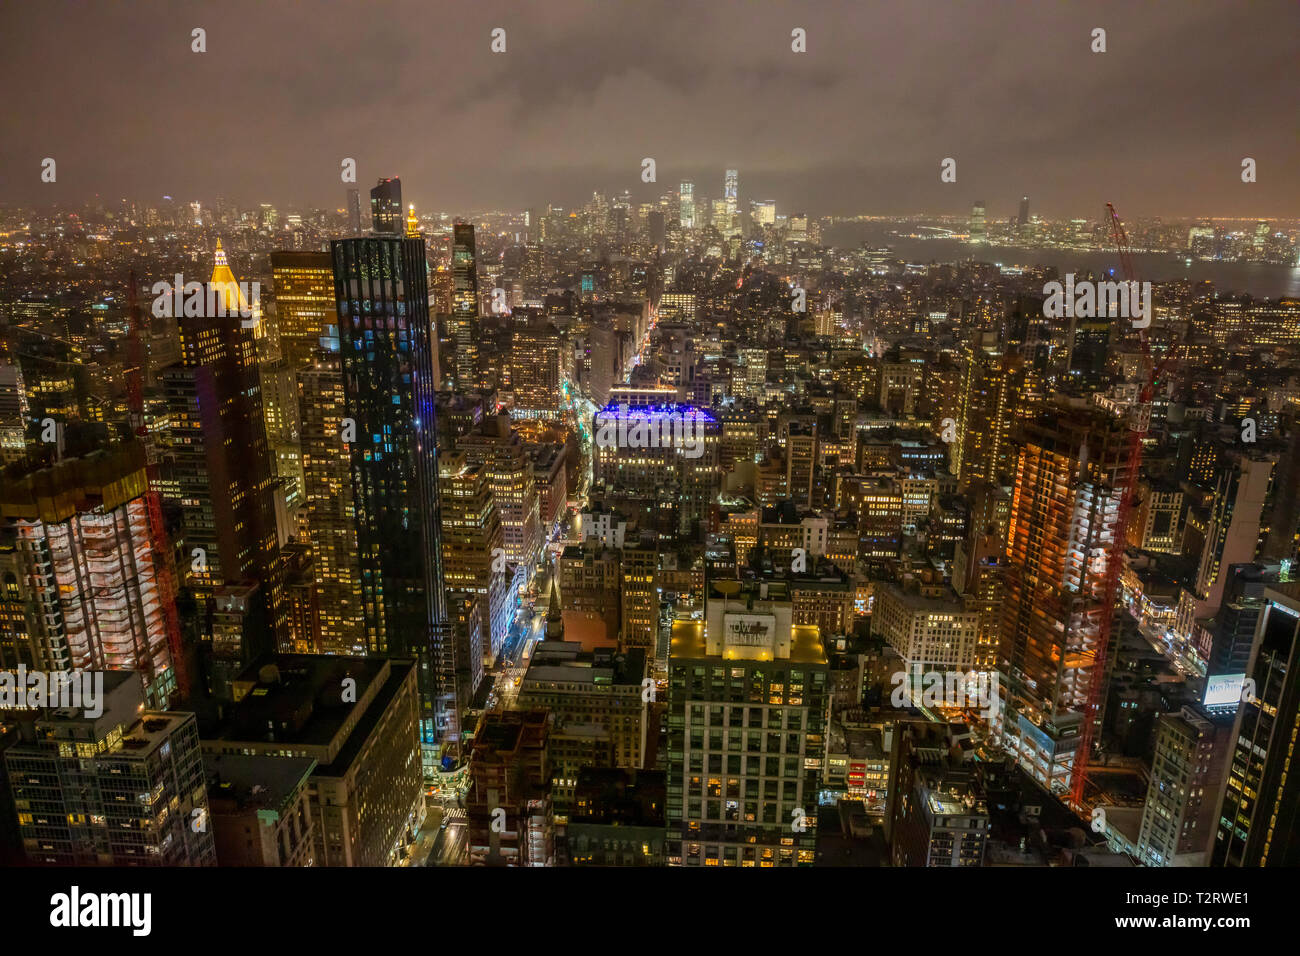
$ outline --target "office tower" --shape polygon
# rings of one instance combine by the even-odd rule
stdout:
[[[1006,586],[999,654],[1002,683],[1007,692],[1003,734],[1018,741],[1018,756],[1026,771],[1054,791],[1069,787],[1073,758],[1096,669],[1108,667],[1117,642],[1111,641],[1106,658],[1098,658],[1098,640],[1103,617],[1115,611],[1106,601],[1106,567],[1113,541],[1120,493],[1127,479],[1126,434],[1119,420],[1081,404],[1055,404],[1023,431],[1008,529]],[[1098,701],[1096,720],[1100,721],[1103,701]]]
[[[671,401],[676,391],[653,389],[645,397],[627,388],[613,388],[609,403],[595,414],[592,429],[596,439],[593,464],[593,484],[604,484],[647,511],[644,526],[653,527],[653,514],[660,510],[657,502],[666,497],[675,502],[676,520],[672,532],[693,533],[699,524],[707,520],[719,487],[718,442],[721,429],[715,417],[709,411]]]
[[[421,234],[418,219],[416,216],[413,204],[408,204],[407,212],[405,222],[405,234],[407,238],[418,238]]]
[[[441,529],[432,356],[424,239],[376,236],[331,242],[346,411],[355,426],[355,442],[349,447],[366,642],[369,653],[419,658],[423,740],[430,750],[448,734],[454,741],[459,730],[454,682],[456,665],[448,622],[440,540]]]
[[[1271,482],[1276,459],[1269,454],[1232,451],[1218,473],[1212,505],[1193,589],[1181,594],[1174,630],[1183,635],[1189,635],[1196,620],[1212,613],[1221,604],[1225,580],[1224,570],[1231,565],[1253,561],[1259,545],[1261,521]]]
[[[137,673],[111,672],[103,674],[102,712],[95,717],[92,710],[44,708],[19,716],[20,740],[4,752],[5,769],[16,805],[23,848],[29,863],[68,866],[213,866],[216,860],[211,830],[207,823],[207,796],[195,714],[146,709],[145,693]]]
[[[622,654],[609,647],[585,651],[580,643],[549,638],[537,644],[522,680],[515,706],[521,710],[545,710],[550,712],[549,750],[552,775],[552,798],[557,823],[563,823],[573,808],[578,775],[583,767],[641,769],[646,749],[648,706],[643,683],[647,675],[646,652],[638,648]]]
[[[288,761],[282,772],[291,776],[300,773],[302,757],[315,762],[307,790],[315,865],[331,867],[374,867],[400,864],[424,819],[424,789],[420,766],[418,724],[420,709],[416,664],[412,660],[273,654],[260,659],[234,679],[236,702],[225,710],[220,723],[204,733],[201,744],[204,761],[238,755]]]
[[[469,833],[470,864],[493,865],[545,866],[554,865],[555,835],[550,791],[552,778],[549,753],[549,719],[546,711],[511,711],[485,714],[474,735],[470,757],[470,788],[465,800]]]
[[[563,338],[554,325],[548,322],[539,322],[513,330],[511,338],[510,373],[514,399],[513,414],[517,417],[532,417],[555,418],[561,413],[561,363]]]
[[[726,210],[729,216],[734,217],[737,210],[738,196],[738,170],[728,168],[725,172],[724,185],[724,201],[726,205]]]
[[[890,807],[886,826],[892,852],[893,867],[982,867],[991,826],[987,800],[981,778],[972,767],[966,767],[953,752],[947,724],[904,719],[893,732],[892,775],[888,788]]]
[[[816,626],[794,625],[792,603],[782,583],[719,580],[708,583],[704,621],[677,620],[673,623],[669,661],[669,764],[667,813],[670,863],[691,866],[804,866],[813,864],[819,781],[829,709],[829,670],[826,652]]]
[[[491,642],[488,618],[487,597],[474,592],[449,588],[447,597],[449,619],[454,645],[453,657],[456,669],[456,709],[461,713],[472,707],[483,683],[485,672],[485,648],[489,648]],[[509,706],[509,688],[504,688],[502,702]],[[443,757],[443,764],[447,764],[448,758]]]
[[[1022,230],[1029,224],[1029,198],[1025,196],[1020,200],[1017,222],[1018,227]]]
[[[484,419],[474,430],[456,438],[456,448],[464,451],[469,462],[486,467],[492,486],[492,492],[504,533],[504,547],[507,561],[522,573],[539,558],[543,544],[540,517],[540,503],[531,461],[521,438],[511,425],[509,415],[502,414]]]
[[[548,541],[557,530],[561,521],[567,514],[568,489],[567,480],[567,456],[565,443],[526,443],[525,448],[532,470],[538,500],[539,520],[542,536]]]
[[[734,214],[728,212],[727,201],[723,199],[714,199],[712,203],[712,208],[710,224],[719,234],[725,237],[731,234],[734,221]]]
[[[514,603],[511,599],[511,577],[505,567],[504,534],[500,515],[492,491],[492,482],[486,465],[469,463],[463,450],[441,455],[439,488],[442,498],[442,547],[445,580],[448,588],[474,593],[480,596],[485,625],[482,629],[482,644],[473,650],[484,665],[491,666],[499,655],[513,618]]]
[[[208,756],[203,760],[207,781],[210,822],[218,866],[306,867],[315,865],[315,822],[310,810],[309,790],[312,784],[311,773],[317,764],[313,758],[229,754]]]
[[[1265,591],[1279,582],[1279,572],[1259,564],[1238,564],[1227,567],[1222,603],[1207,624],[1211,637],[1207,666],[1207,690],[1205,702],[1206,708],[1228,708],[1235,715],[1241,696],[1238,692],[1241,679],[1248,673],[1259,621],[1267,606]]]
[[[0,467],[22,460],[26,455],[25,429],[28,407],[21,366],[17,363],[0,360]]]
[[[1016,450],[1011,441],[1013,426],[1030,410],[1032,399],[1029,368],[1021,357],[984,348],[972,342],[965,350],[958,402],[957,431],[950,448],[949,470],[958,476],[964,485],[980,482],[994,483],[1009,478],[1015,463]]]
[[[650,243],[657,248],[662,249],[666,239],[666,230],[664,213],[659,210],[652,210],[647,217],[647,229]]]
[[[951,579],[954,590],[963,598],[967,609],[977,612],[976,669],[996,669],[1001,627],[1002,604],[1004,597],[1005,543],[1011,497],[1000,487],[986,483],[979,483],[967,488],[966,497],[970,504],[966,538],[955,550]]]
[[[1107,364],[1114,344],[1120,334],[1120,325],[1114,316],[1079,317],[1073,314],[1068,321],[1064,362],[1066,381],[1076,389],[1086,392],[1100,389],[1107,383]]]
[[[7,479],[0,488],[0,547],[10,548],[10,589],[18,627],[25,621],[23,646],[0,651],[9,667],[21,662],[44,671],[99,670],[130,670],[142,673],[150,703],[163,707],[176,688],[174,648],[169,646],[164,608],[176,595],[161,593],[158,563],[172,558],[153,552],[146,495],[148,486],[143,445],[132,442]]]
[[[1139,859],[1146,866],[1207,866],[1217,824],[1216,817],[1222,774],[1232,747],[1231,733],[1233,717],[1213,719],[1193,706],[1185,706],[1176,714],[1163,714],[1158,719],[1151,778],[1144,804],[1137,847]]]
[[[754,200],[750,205],[752,221],[757,225],[764,226],[771,226],[775,224],[776,218],[776,206],[774,200]]]
[[[271,261],[275,295],[276,319],[282,352],[289,366],[295,373],[310,366],[327,330],[337,326],[332,263],[329,253],[276,250],[271,254]]]
[[[1300,641],[1300,585],[1294,582],[1267,588],[1263,596],[1266,605],[1258,623],[1246,684],[1239,696],[1242,700],[1233,736],[1234,741],[1211,863],[1216,866],[1294,866],[1300,863],[1300,800],[1295,773],[1289,773],[1295,728],[1300,720],[1300,686],[1295,679]]]
[[[968,673],[977,667],[978,612],[970,610],[951,592],[937,596],[907,590],[895,584],[882,582],[876,586],[872,618],[872,632],[881,636],[897,650],[907,670],[917,669],[921,672],[947,672]]]
[[[621,646],[625,648],[653,648],[657,641],[660,604],[659,579],[659,541],[654,531],[641,532],[635,539],[623,542],[620,564],[621,620]]]
[[[321,653],[360,655],[367,651],[352,483],[350,443],[346,441],[347,404],[337,337],[330,340],[333,349],[318,349],[313,363],[298,374],[302,395],[302,456],[304,479],[304,518],[321,608]]]
[[[453,245],[452,262],[453,292],[451,316],[448,322],[448,336],[454,350],[454,365],[447,370],[454,372],[454,387],[458,390],[477,388],[479,376],[479,339],[480,333],[478,280],[474,228],[472,224],[458,223],[453,226]]]
[[[199,607],[199,622],[206,622],[209,604],[222,586],[256,581],[259,594],[241,635],[233,642],[218,646],[204,623],[198,636],[212,650],[207,675],[209,692],[223,694],[227,679],[261,653],[278,646],[287,636],[274,466],[267,439],[254,335],[229,301],[221,316],[178,316],[182,360],[159,373],[167,399],[171,437],[170,476],[164,486],[165,496],[180,511],[183,554],[191,560],[180,570]]]
[[[361,208],[358,188],[348,188],[347,195],[348,221],[350,230],[353,235],[360,235],[362,231],[361,216]]]
[[[1171,482],[1148,479],[1143,479],[1139,485],[1139,498],[1130,517],[1126,537],[1129,544],[1144,550],[1165,553],[1179,553],[1182,543],[1182,529],[1181,520],[1184,509],[1184,495],[1182,490]]]
[[[404,231],[404,214],[402,202],[401,183],[400,178],[388,178],[379,180],[376,186],[370,190],[372,217],[372,232],[377,235],[402,236]]]
[[[986,209],[983,201],[976,201],[972,208],[969,223],[969,237],[972,242],[983,242],[987,240],[986,217]]]
[[[791,422],[785,435],[786,493],[795,505],[802,508],[811,508],[818,504],[815,500],[815,481],[818,457],[818,431],[816,421],[806,422]]]
[[[680,187],[680,227],[684,230],[692,230],[696,227],[695,212],[694,183],[689,180],[683,180]]]
[[[1260,548],[1260,556],[1280,561],[1289,560],[1294,565],[1300,565],[1300,409],[1292,403],[1293,410],[1284,415],[1285,431],[1284,446],[1280,453],[1274,477],[1271,508],[1267,521],[1268,532]],[[3,436],[0,432],[0,444],[3,444]]]

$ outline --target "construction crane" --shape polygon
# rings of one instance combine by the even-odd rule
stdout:
[[[1173,349],[1157,367],[1152,360],[1147,328],[1138,326],[1137,330],[1141,349],[1141,362],[1138,377],[1141,384],[1136,401],[1129,411],[1126,468],[1119,476],[1122,486],[1104,577],[1100,621],[1082,728],[1073,763],[1071,801],[1076,810],[1084,809],[1084,794],[1100,701],[1105,693],[1106,664],[1124,555],[1127,528],[1135,497],[1145,440],[1150,426],[1151,407],[1156,387],[1167,365],[1174,357]],[[1126,232],[1113,204],[1106,203],[1113,241],[1117,249],[1125,282],[1129,284],[1128,302],[1135,305],[1139,291]]]
[[[125,376],[131,429],[144,445],[146,452],[147,489],[145,494],[156,585],[163,611],[167,640],[177,687],[182,700],[188,700],[190,693],[189,675],[184,656],[176,599],[170,543],[163,520],[159,488],[158,456],[155,448],[149,440],[143,400],[143,382],[145,363],[141,314],[138,306],[136,276],[134,270],[129,273],[128,300],[129,334],[129,367]]]

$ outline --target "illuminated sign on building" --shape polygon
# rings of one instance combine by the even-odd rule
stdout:
[[[1235,707],[1242,699],[1242,690],[1245,680],[1245,673],[1212,676],[1208,678],[1203,702],[1205,707]]]

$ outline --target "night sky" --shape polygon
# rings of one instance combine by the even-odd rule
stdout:
[[[690,177],[699,196],[721,198],[724,167],[739,168],[741,199],[774,199],[783,213],[965,213],[974,199],[986,200],[991,218],[1011,217],[1025,192],[1037,214],[1094,216],[1107,199],[1134,215],[1300,216],[1300,2],[1274,2],[890,2],[571,2],[240,0],[189,3],[12,1],[0,8],[0,71],[7,92],[0,107],[0,202],[19,203],[160,197],[342,207],[340,161],[353,156],[363,192],[380,176],[399,175],[416,208],[454,213],[582,203],[594,188],[648,202]],[[58,182],[42,184],[39,166],[46,155],[58,161]],[[942,158],[957,158],[957,184],[939,182]],[[641,183],[641,158],[657,159],[658,184]],[[1241,183],[1241,159],[1256,158],[1258,183]],[[507,53],[490,52],[490,30],[507,29]],[[1107,53],[1091,53],[1091,30],[1107,29]],[[207,53],[191,52],[192,28],[207,29]],[[793,27],[807,30],[807,53],[791,53]]]

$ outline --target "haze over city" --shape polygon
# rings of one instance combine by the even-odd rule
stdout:
[[[59,1],[7,5],[1,16],[6,52],[0,71],[12,92],[0,106],[0,175],[8,202],[181,198],[335,206],[340,159],[355,157],[362,180],[400,174],[418,208],[460,212],[580,202],[594,189],[650,200],[658,191],[640,180],[641,159],[656,157],[660,184],[687,179],[709,183],[723,167],[744,167],[746,193],[817,215],[959,213],[981,197],[994,215],[1010,215],[1020,194],[1031,194],[1043,216],[1094,215],[1101,196],[1134,215],[1300,217],[1300,190],[1293,188],[1300,150],[1290,118],[1300,113],[1295,55],[1300,9],[1293,2],[1228,3],[952,4],[830,2],[791,6],[740,2],[615,4],[561,0],[539,4],[481,2],[443,8],[420,2],[387,2],[377,17],[367,4],[326,0],[306,3],[89,4]],[[58,183],[41,183],[39,163],[47,155],[60,161]],[[940,183],[939,162],[957,158],[957,183]],[[1258,161],[1258,182],[1241,184],[1242,157]],[[194,27],[207,30],[207,53],[190,51]],[[1092,53],[1090,33],[1107,28],[1106,53]],[[490,32],[506,29],[506,52],[490,52]],[[790,50],[794,27],[806,30],[807,53]]]

